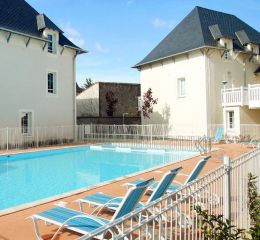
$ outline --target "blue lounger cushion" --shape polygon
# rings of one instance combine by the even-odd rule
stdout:
[[[100,217],[94,216],[94,218],[90,215],[77,211],[68,208],[60,207],[56,207],[42,212],[35,215],[38,219],[42,219],[43,220],[48,219],[49,222],[55,222],[61,224],[62,224],[67,220],[72,217],[83,215],[87,217],[80,217],[69,221],[66,228],[71,229],[75,228],[80,232],[83,234],[90,232],[97,229],[105,224],[109,223],[109,220]],[[97,219],[97,220],[102,222],[103,224],[99,223],[93,219]]]

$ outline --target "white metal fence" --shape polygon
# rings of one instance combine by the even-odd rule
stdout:
[[[204,239],[200,227],[201,221],[197,214],[194,210],[194,206],[200,206],[204,209],[207,209],[210,214],[223,214],[226,218],[230,218],[233,224],[240,228],[248,229],[250,226],[247,203],[248,199],[247,190],[247,175],[250,172],[258,177],[258,189],[260,186],[260,149],[258,149],[233,160],[232,162],[226,161],[226,164],[211,172],[194,182],[181,188],[176,192],[169,194],[158,200],[121,218],[98,229],[90,234],[79,238],[81,240],[89,240],[98,237],[102,239],[166,239],[175,240],[179,239],[198,240]]]
[[[0,150],[32,148],[54,145],[60,145],[72,143],[81,143],[85,142],[98,143],[109,143],[117,146],[124,147],[147,148],[157,149],[158,148],[206,152],[210,151],[211,146],[209,138],[198,136],[173,136],[169,135],[169,127],[166,125],[104,125],[93,124],[89,125],[68,126],[54,127],[37,127],[30,130],[30,134],[22,134],[22,128],[8,128],[0,129]]]
[[[199,151],[204,153],[210,151],[211,147],[211,143],[210,139],[204,136],[173,136],[169,134],[170,130],[168,125],[104,125],[84,125],[84,139],[92,142],[103,143],[112,143],[117,146],[122,147],[149,148],[155,149],[162,148],[174,150]]]
[[[60,145],[78,142],[83,141],[83,135],[82,131],[85,130],[80,126],[59,126],[57,127],[38,127],[32,128],[32,130],[25,134],[23,133],[21,128],[6,128],[0,129],[0,150],[18,149],[33,148],[48,146],[53,145]]]

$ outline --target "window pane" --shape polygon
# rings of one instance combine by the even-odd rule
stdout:
[[[229,129],[233,129],[234,127],[234,112],[233,111],[229,111],[227,114],[228,127]]]
[[[178,96],[183,97],[186,95],[186,85],[185,87],[186,83],[185,85],[185,80],[184,78],[180,78],[179,80],[178,78]]]
[[[21,133],[23,134],[30,135],[32,132],[32,113],[28,112],[29,113],[22,113],[21,116]]]
[[[48,52],[52,53],[53,51],[53,35],[49,34],[48,35],[48,40],[52,42],[48,42]]]
[[[48,93],[56,94],[57,90],[56,81],[57,83],[56,78],[56,73],[48,73]]]

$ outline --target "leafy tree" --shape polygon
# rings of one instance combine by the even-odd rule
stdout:
[[[158,99],[156,99],[153,97],[153,93],[151,88],[150,87],[147,91],[147,92],[144,93],[143,98],[142,114],[144,118],[150,118],[150,116],[153,112],[153,106],[157,104],[158,103]]]
[[[223,215],[213,215],[209,214],[207,210],[202,210],[201,206],[197,206],[194,208],[198,215],[201,221],[200,222],[201,226],[200,227],[203,235],[203,239],[208,240],[231,240],[244,239],[245,233],[246,232],[242,229],[237,229],[235,225],[234,227],[228,219],[224,219]]]
[[[248,233],[249,234],[251,235],[251,239],[255,240],[256,239],[260,239],[260,195],[258,194],[257,183],[257,177],[249,173],[248,176],[248,203],[249,213],[251,225],[250,229]]]
[[[85,83],[83,85],[84,88],[86,89],[90,87],[92,84],[93,86],[93,82],[91,78],[86,78]]]
[[[112,91],[108,91],[106,94],[107,108],[106,113],[107,111],[107,115],[110,117],[113,117],[113,115],[116,109],[116,104],[118,103],[118,99],[116,98],[115,97],[113,92]]]

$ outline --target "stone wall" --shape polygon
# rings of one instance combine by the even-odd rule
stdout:
[[[122,125],[123,123],[123,118],[121,117],[78,117],[77,119],[77,123],[78,125],[89,124],[96,124],[117,125]],[[125,117],[124,120],[124,124],[128,125],[131,124],[141,124],[141,117]]]
[[[140,84],[115,83],[99,83],[99,116],[102,117],[107,117],[107,106],[106,93],[111,91],[112,93],[113,91],[114,96],[118,101],[116,105],[115,106],[115,111],[113,115],[113,117],[117,117],[122,118],[123,113],[128,113],[128,117],[135,117],[139,116],[138,109],[138,97],[140,96],[141,92],[140,88]]]

